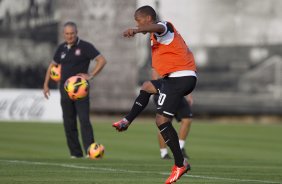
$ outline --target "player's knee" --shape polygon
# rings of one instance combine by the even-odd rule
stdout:
[[[145,81],[142,85],[141,90],[143,90],[149,93],[156,93],[156,90],[153,84],[149,81]]]
[[[171,122],[172,120],[172,118],[169,118],[164,116],[160,114],[157,114],[156,117],[156,123],[158,127],[163,124],[167,122]]]
[[[189,118],[185,118],[181,120],[181,126],[188,127],[191,125],[192,121],[193,120]]]
[[[183,123],[188,124],[192,123],[192,118],[182,118],[181,121]]]

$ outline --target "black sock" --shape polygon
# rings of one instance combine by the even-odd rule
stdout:
[[[182,167],[184,159],[181,151],[179,143],[179,139],[177,133],[171,123],[172,122],[166,122],[158,127],[162,136],[164,139],[166,143],[171,150],[173,154],[175,162],[175,165],[178,167]]]
[[[140,90],[139,96],[136,99],[133,105],[131,110],[127,116],[125,118],[130,122],[131,122],[144,110],[148,103],[150,98],[151,94],[143,90]]]

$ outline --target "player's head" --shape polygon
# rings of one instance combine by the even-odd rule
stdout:
[[[153,23],[155,23],[157,20],[157,16],[155,10],[150,6],[146,5],[141,7],[136,10],[134,15],[135,19],[136,22],[138,26],[147,25]]]
[[[70,22],[66,22],[64,25],[64,27],[63,32],[65,41],[68,45],[72,45],[76,42],[77,38],[77,34],[78,30],[77,31],[77,26],[74,22],[68,21]]]

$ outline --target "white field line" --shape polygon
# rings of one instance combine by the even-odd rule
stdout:
[[[33,165],[50,166],[56,166],[65,168],[69,168],[87,170],[94,170],[111,172],[120,173],[125,173],[144,174],[155,174],[164,175],[168,175],[171,173],[158,172],[154,172],[138,171],[119,169],[108,168],[96,167],[92,167],[82,166],[71,164],[50,163],[40,162],[35,162],[19,160],[0,160],[0,162],[12,163],[19,164]],[[198,178],[202,179],[215,180],[234,181],[241,182],[263,183],[268,184],[282,184],[282,182],[271,181],[263,180],[240,179],[231,178],[217,177],[206,176],[194,175],[188,174],[190,175],[184,175],[184,177]]]

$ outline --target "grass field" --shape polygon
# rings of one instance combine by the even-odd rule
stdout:
[[[32,123],[0,123],[0,184],[7,184],[103,184],[119,184],[164,183],[169,174],[173,161],[165,161],[160,159],[156,135],[157,130],[152,119],[139,119],[131,126],[127,132],[121,133],[116,132],[111,126],[111,119],[94,119],[95,138],[106,147],[105,157],[101,160],[75,159],[70,159],[67,150],[62,124]],[[258,184],[282,184],[282,125],[244,124],[209,123],[205,121],[198,121],[194,120],[186,148],[191,158],[190,161],[192,168],[191,172],[181,178],[177,183],[210,184],[237,184],[241,183]]]

